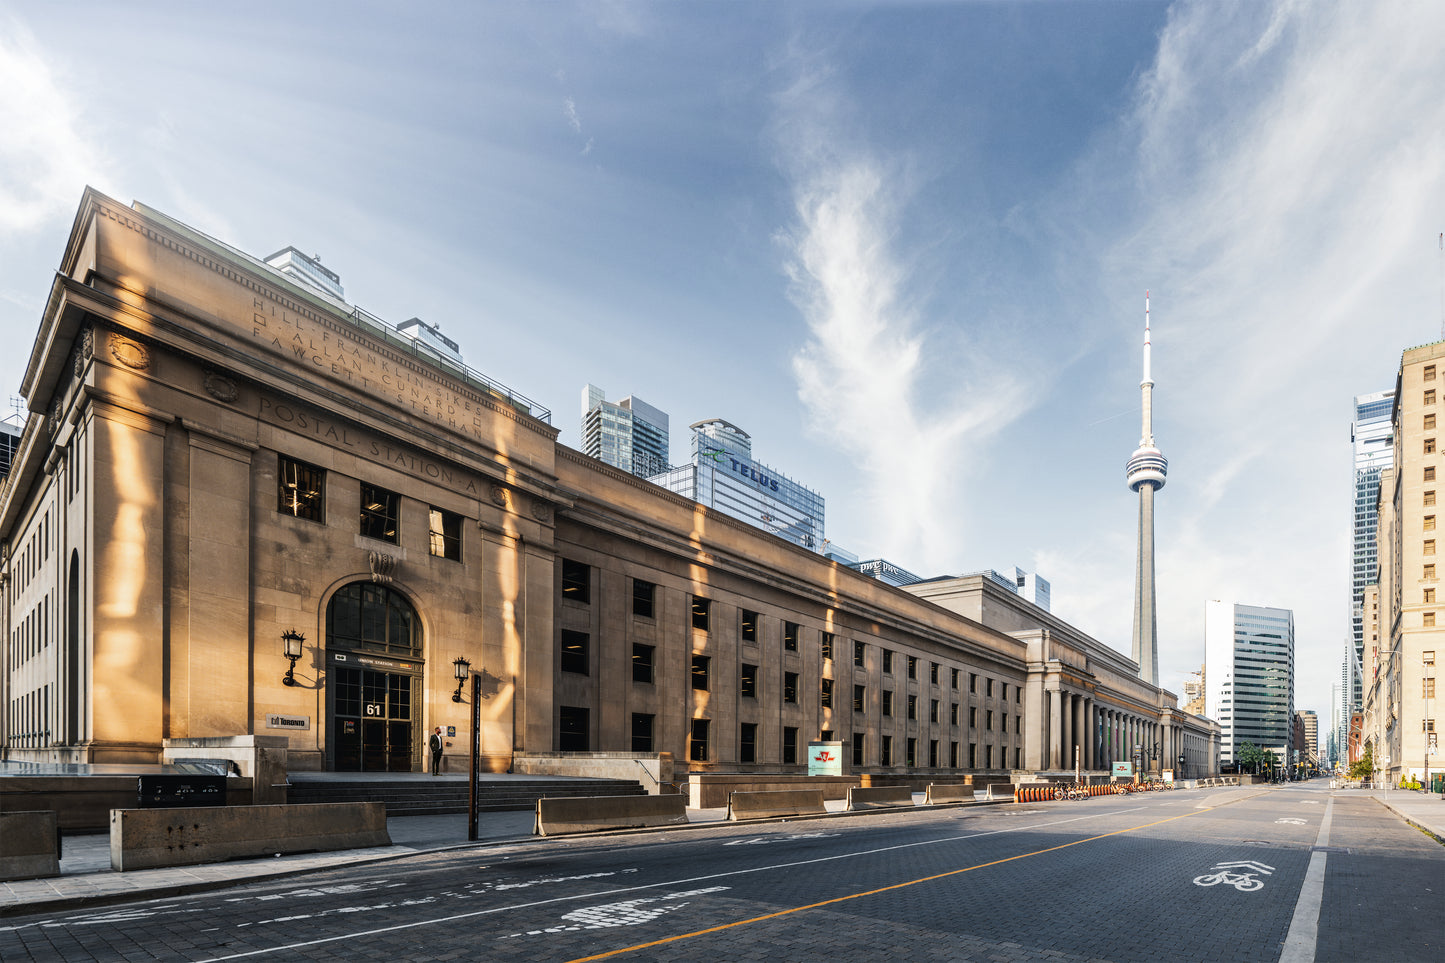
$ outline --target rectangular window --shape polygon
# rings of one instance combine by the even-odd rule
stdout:
[[[985,768],[989,769],[993,769],[993,751],[994,747],[990,745],[985,747]]]
[[[865,711],[865,686],[861,685],[854,685],[853,690],[853,711],[856,713],[861,713]]]
[[[691,661],[691,687],[695,690],[701,690],[705,691],[709,689],[710,656],[693,655]]]
[[[585,752],[590,750],[589,727],[589,710],[584,707],[564,706],[559,706],[558,749],[563,752]]]
[[[1000,699],[1004,701],[1007,699],[1008,685],[1006,682],[1000,682]]]
[[[783,697],[785,703],[797,703],[798,673],[792,672],[784,672]]]
[[[892,717],[893,696],[893,692],[885,689],[882,694],[881,703],[881,712],[884,717]]]
[[[649,753],[653,751],[653,714],[638,714],[634,713],[631,717],[631,752]]]
[[[1426,650],[1422,652],[1422,660],[1425,665],[1435,665],[1435,650]]]
[[[1422,697],[1432,699],[1435,697],[1435,679],[1433,677],[1423,679],[1423,684]]]
[[[834,657],[834,634],[829,632],[821,632],[820,642],[821,656],[824,661],[832,661]]]
[[[278,481],[278,512],[311,521],[324,522],[324,494],[325,470],[281,455],[279,462]]]
[[[992,697],[994,694],[994,681],[991,679],[987,679],[985,686],[985,693],[986,697]]]
[[[955,741],[951,741],[950,746],[949,767],[956,769],[960,767],[960,744]]]
[[[561,633],[561,644],[560,665],[561,671],[585,675],[589,675],[589,635],[585,633],[563,629]]]
[[[1435,466],[1426,466],[1423,470],[1423,481],[1434,481],[1436,478],[1436,470]]]
[[[692,719],[689,746],[689,757],[691,761],[704,762],[708,760],[709,719]]]
[[[917,764],[916,757],[917,739],[913,737],[908,737],[905,741],[905,766],[911,768],[915,768]]]
[[[1436,398],[1434,389],[1429,389],[1424,391],[1423,402],[1426,405],[1434,405]]]
[[[951,703],[950,708],[950,725],[957,726],[959,719],[959,705],[956,703]]]
[[[704,597],[692,596],[692,625],[695,630],[708,631],[709,627],[710,605],[710,600]]]
[[[855,642],[854,647],[854,665],[858,667],[864,667],[865,663],[866,647],[865,643],[861,642]]]
[[[562,590],[564,600],[585,604],[590,604],[590,567],[584,563],[568,559],[562,558]]]
[[[757,643],[757,629],[758,613],[747,610],[741,610],[741,625],[740,632],[742,641],[748,643]]]
[[[1436,496],[1435,490],[1428,490],[1423,493],[1423,504],[1428,507],[1436,504],[1435,496]]]
[[[1434,437],[1424,438],[1423,445],[1423,453],[1428,455],[1434,453],[1436,449]]]
[[[969,673],[969,693],[977,693],[977,674],[973,673]]]
[[[976,707],[970,707],[969,712],[969,727],[972,729],[977,728],[977,723],[976,719],[978,711]]]
[[[1435,616],[1435,612],[1432,611],[1423,613],[1422,622],[1423,626],[1428,627],[1432,627],[1436,625]]]
[[[1435,588],[1427,588],[1423,590],[1423,597],[1422,601],[1427,604],[1435,602]]]
[[[913,721],[917,719],[917,696],[910,693],[907,697],[907,719]]]
[[[911,680],[916,680],[917,676],[917,669],[918,659],[914,656],[907,656],[907,678]]]
[[[1435,539],[1428,539],[1423,541],[1423,555],[1435,555]]]
[[[935,724],[939,722],[939,700],[930,700],[930,722]]]
[[[1432,562],[1423,566],[1423,577],[1427,579],[1433,579],[1436,577],[1435,566]]]
[[[654,598],[656,586],[650,582],[638,579],[633,579],[633,616],[648,618],[654,618]]]
[[[637,683],[654,683],[654,646],[634,643],[632,647],[632,671],[633,681]]]
[[[393,543],[398,543],[398,516],[399,496],[394,493],[378,487],[363,483],[361,487],[361,496],[359,518],[359,533],[365,537]]]
[[[797,757],[798,729],[794,727],[783,727],[783,764],[797,764]]]
[[[968,768],[977,768],[977,748],[976,743],[970,742],[968,750]]]
[[[864,766],[864,754],[865,746],[863,733],[855,732],[851,734],[852,764],[855,768]]]
[[[1426,515],[1423,519],[1424,530],[1431,531],[1435,530],[1436,524],[1436,515]]]
[[[893,651],[884,649],[882,655],[882,671],[886,674],[891,674],[893,669]]]
[[[799,632],[800,626],[796,623],[788,622],[784,622],[783,629],[783,647],[785,651],[798,651],[798,646]]]
[[[834,731],[830,729],[825,729],[820,731],[819,741],[834,741]]]
[[[992,731],[994,726],[994,710],[987,710],[986,715],[986,731]]]
[[[950,689],[957,690],[959,686],[960,669],[955,668],[950,669]]]
[[[1004,733],[1008,732],[1007,724],[1008,714],[1000,712],[1000,731]]]
[[[940,665],[936,662],[931,664],[930,680],[931,684],[937,685],[939,682]]]
[[[1435,380],[1436,376],[1436,365],[1428,365],[1423,368],[1423,380],[1428,381]]]
[[[746,698],[756,698],[757,684],[757,672],[758,666],[750,664],[741,664],[740,695]]]
[[[928,763],[928,768],[938,768],[939,762],[939,744],[937,740],[929,740]]]
[[[754,763],[756,759],[756,735],[757,725],[753,723],[741,723],[740,727],[739,750],[739,762],[744,763]]]
[[[880,743],[880,766],[892,766],[891,752],[892,746],[892,736],[881,736]]]
[[[457,561],[461,561],[461,547],[462,515],[431,506],[429,513],[429,542],[431,556]]]
[[[1436,428],[1436,415],[1432,413],[1424,415],[1424,421],[1423,428],[1427,430],[1432,430]]]
[[[824,708],[833,708],[834,680],[825,678],[821,680],[820,687],[820,705]]]

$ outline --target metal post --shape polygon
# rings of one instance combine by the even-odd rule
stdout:
[[[474,671],[471,675],[470,744],[469,790],[468,795],[468,841],[478,840],[478,813],[477,782],[479,766],[481,730],[480,721],[480,675]]]
[[[1423,779],[1424,791],[1428,794],[1431,789],[1429,770],[1429,765],[1431,732],[1429,728],[1430,710],[1430,689],[1426,682],[1428,670],[1432,663],[1422,658],[1422,688],[1424,695],[1424,722],[1422,723],[1424,747],[1424,770]]]

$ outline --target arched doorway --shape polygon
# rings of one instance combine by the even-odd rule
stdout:
[[[327,750],[329,767],[338,771],[399,772],[420,771],[421,756],[420,719],[422,633],[420,620],[410,602],[399,592],[371,582],[354,582],[339,589],[328,603],[326,616],[328,741]]]

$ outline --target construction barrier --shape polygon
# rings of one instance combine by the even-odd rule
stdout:
[[[59,876],[60,840],[56,813],[52,811],[0,812],[0,881]]]
[[[975,790],[972,785],[962,784],[929,784],[926,788],[925,805],[935,805],[939,804],[972,801],[975,797]]]
[[[906,785],[896,787],[853,787],[849,789],[847,807],[849,811],[857,811],[873,809],[888,809],[914,806],[912,789]]]
[[[358,802],[296,805],[238,806],[156,809],[112,810],[110,837],[111,868],[120,871],[198,864],[295,852],[327,851],[391,845],[383,802]]]
[[[823,789],[806,790],[784,790],[749,792],[735,791],[729,794],[726,819],[738,820],[826,814]]]
[[[660,795],[584,797],[544,797],[537,800],[534,835],[546,836],[610,830],[687,824],[686,805],[687,797],[679,794]]]
[[[1015,791],[1015,802],[1029,802],[1048,801],[1060,798],[1060,790],[1052,785],[1041,786],[1017,787]]]

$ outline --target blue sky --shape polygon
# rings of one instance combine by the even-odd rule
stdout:
[[[1144,289],[1153,290],[1155,435],[1171,466],[1157,505],[1161,681],[1176,692],[1203,660],[1203,604],[1212,597],[1295,609],[1299,640],[1296,705],[1320,711],[1323,730],[1348,628],[1351,396],[1392,387],[1401,349],[1440,337],[1445,5],[1422,3],[588,3],[388,4],[0,3],[0,329],[28,346],[84,184],[148,204],[257,256],[290,244],[321,255],[355,303],[395,323],[419,315],[461,343],[469,364],[551,408],[565,443],[577,444],[581,386],[637,396],[671,414],[674,462],[684,460],[686,424],[720,416],[751,432],[759,459],[825,494],[828,535],[842,547],[928,575],[1019,565],[1052,580],[1055,612],[1110,645],[1129,651],[1137,504],[1122,469],[1137,441]],[[0,362],[7,393],[18,392],[24,351]]]

